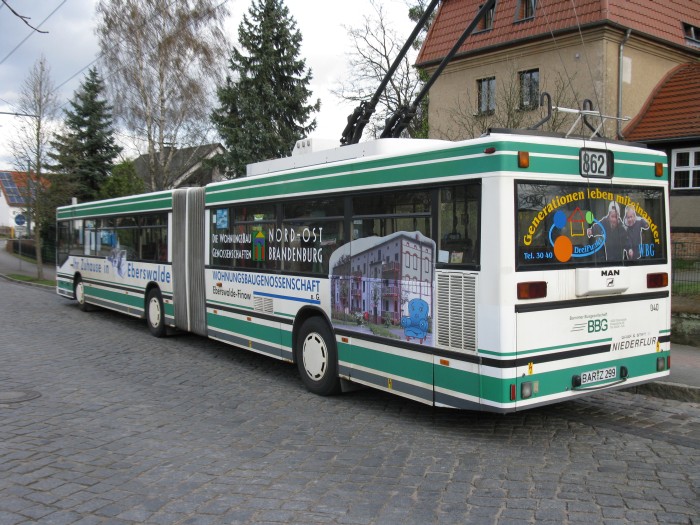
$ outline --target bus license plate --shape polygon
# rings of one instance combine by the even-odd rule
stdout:
[[[617,376],[617,371],[616,367],[611,367],[607,368],[601,369],[585,372],[581,374],[581,384],[583,385],[587,384],[611,379],[615,379]]]

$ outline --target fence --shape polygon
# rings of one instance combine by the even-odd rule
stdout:
[[[35,243],[33,239],[9,239],[7,242],[7,250],[16,254],[20,254],[25,257],[36,260],[36,254]],[[45,241],[42,246],[42,259],[43,263],[55,263],[55,243],[51,242],[48,243]]]
[[[673,293],[678,295],[691,294],[696,294],[700,295],[700,243],[694,242],[674,242],[672,245],[672,289]]]

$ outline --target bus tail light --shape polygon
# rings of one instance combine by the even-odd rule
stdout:
[[[531,397],[533,393],[533,383],[529,381],[521,383],[521,398],[523,399],[527,399]]]
[[[656,367],[658,372],[664,371],[666,368],[666,359],[663,357],[658,357],[656,361]]]
[[[521,168],[529,168],[530,165],[529,152],[525,151],[518,151],[518,167]]]
[[[653,273],[647,274],[647,288],[663,288],[668,286],[668,273],[664,272],[659,273]]]
[[[671,358],[670,354],[667,358],[667,369],[670,370],[671,368]]]
[[[655,163],[655,176],[658,177],[662,177],[664,173],[663,168],[663,163],[657,162],[659,163]]]
[[[510,399],[511,401],[515,401],[516,399],[516,384],[511,384],[510,387]]]
[[[517,284],[517,299],[533,299],[546,297],[547,293],[547,283],[544,281],[535,281],[531,282],[523,282]]]

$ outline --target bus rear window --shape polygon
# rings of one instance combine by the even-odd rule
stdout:
[[[664,262],[666,258],[667,242],[665,234],[665,205],[663,189],[608,185],[583,185],[579,184],[516,182],[517,221],[516,228],[516,253],[518,270],[546,266],[563,267],[584,266],[590,264],[613,264],[622,265]]]

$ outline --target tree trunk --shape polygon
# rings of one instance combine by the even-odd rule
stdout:
[[[35,253],[36,257],[37,275],[37,279],[42,280],[44,279],[43,268],[42,245],[41,233],[41,229],[37,223],[34,228]]]

